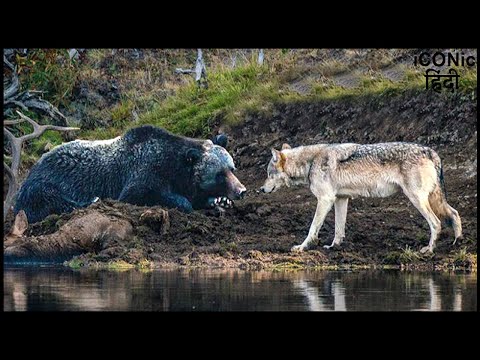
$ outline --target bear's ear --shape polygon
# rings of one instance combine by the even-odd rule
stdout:
[[[213,142],[215,144],[223,147],[226,148],[228,143],[228,136],[225,134],[219,134],[214,137]]]
[[[282,150],[289,149],[291,149],[291,146],[289,144],[285,143],[282,145]]]
[[[192,164],[196,162],[201,158],[201,151],[195,148],[190,148],[186,153],[186,159],[187,163],[191,163]]]

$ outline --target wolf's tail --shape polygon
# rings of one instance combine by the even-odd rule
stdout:
[[[446,189],[443,171],[443,167],[440,159],[437,154],[432,156],[432,161],[434,162],[437,174],[437,182],[433,191],[429,195],[429,202],[432,209],[439,219],[444,221],[448,226],[452,226],[452,221],[448,207]]]
[[[441,188],[441,190],[444,196],[445,200],[446,202],[447,200],[447,195],[445,183],[443,171],[443,167],[440,161],[440,170],[438,171],[438,175]]]

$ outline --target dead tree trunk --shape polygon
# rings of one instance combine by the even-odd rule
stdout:
[[[4,167],[9,183],[7,195],[4,204],[4,223],[8,213],[12,207],[14,198],[19,188],[20,183],[19,178],[19,172],[21,157],[21,151],[24,142],[39,137],[47,130],[66,131],[79,130],[79,128],[73,127],[65,127],[50,125],[40,125],[30,118],[24,115],[20,112],[16,111],[21,118],[17,120],[4,120],[4,126],[9,126],[17,124],[27,120],[33,127],[33,133],[24,135],[18,138],[13,135],[6,127],[4,127],[4,133],[10,145],[10,152],[12,160],[10,167],[4,161]]]
[[[201,49],[197,49],[197,56],[196,65],[194,70],[190,69],[186,69],[178,68],[175,69],[175,72],[181,74],[190,74],[195,73],[195,82],[196,80],[198,86],[201,87],[208,88],[207,76],[205,64],[203,58],[203,53]]]
[[[260,49],[259,51],[257,63],[259,64],[257,65],[263,65],[264,59],[264,53],[263,49]]]
[[[195,80],[200,87],[203,87],[208,88],[206,69],[203,58],[203,54],[201,49],[197,49],[197,58],[195,71],[196,75]]]

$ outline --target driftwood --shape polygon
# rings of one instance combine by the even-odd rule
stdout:
[[[4,66],[10,71],[10,84],[4,89],[4,98],[3,102],[4,108],[4,115],[12,108],[20,108],[25,111],[30,110],[44,114],[52,118],[56,125],[65,126],[67,125],[65,116],[53,105],[47,101],[38,97],[44,92],[28,90],[20,92],[20,84],[16,66],[7,58],[14,58],[15,52],[20,52],[22,51],[11,49],[5,49],[4,58]]]
[[[19,94],[12,96],[8,99],[4,101],[4,109],[12,106],[16,106],[21,108],[25,111],[32,110],[46,115],[53,119],[58,124],[64,126],[66,125],[66,117],[55,107],[50,103],[44,99],[38,98],[38,92],[26,91]]]

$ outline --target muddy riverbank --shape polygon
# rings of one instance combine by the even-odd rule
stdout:
[[[198,211],[192,214],[184,214],[174,210],[168,210],[169,228],[163,227],[160,216],[155,220],[155,212],[161,213],[157,208],[148,209],[120,203],[105,201],[60,217],[52,217],[29,228],[29,235],[44,235],[55,230],[73,216],[95,210],[125,218],[132,223],[134,231],[133,240],[119,244],[114,242],[100,249],[76,257],[68,263],[72,266],[94,266],[109,264],[129,264],[152,267],[207,267],[255,269],[264,268],[343,267],[402,267],[434,269],[457,268],[476,269],[477,233],[476,103],[462,95],[448,95],[414,91],[396,96],[376,96],[317,103],[278,104],[270,113],[247,115],[243,124],[236,126],[221,126],[212,124],[212,136],[220,130],[230,134],[229,150],[236,163],[239,178],[249,191],[245,199],[236,202],[235,207],[221,214],[214,210]],[[350,204],[347,220],[345,241],[340,248],[327,250],[322,247],[332,241],[334,230],[334,212],[329,213],[319,235],[319,245],[310,251],[300,254],[290,253],[291,246],[301,243],[306,236],[315,211],[316,201],[308,189],[287,189],[271,194],[260,194],[255,191],[264,181],[271,147],[279,148],[285,142],[295,146],[326,142],[346,142],[373,143],[387,141],[404,141],[415,142],[432,147],[442,158],[449,203],[459,211],[463,223],[464,239],[453,247],[453,229],[444,228],[434,255],[422,255],[417,251],[428,243],[429,229],[425,220],[402,194],[382,199],[354,199]],[[144,215],[146,211],[150,212],[147,221]]]

